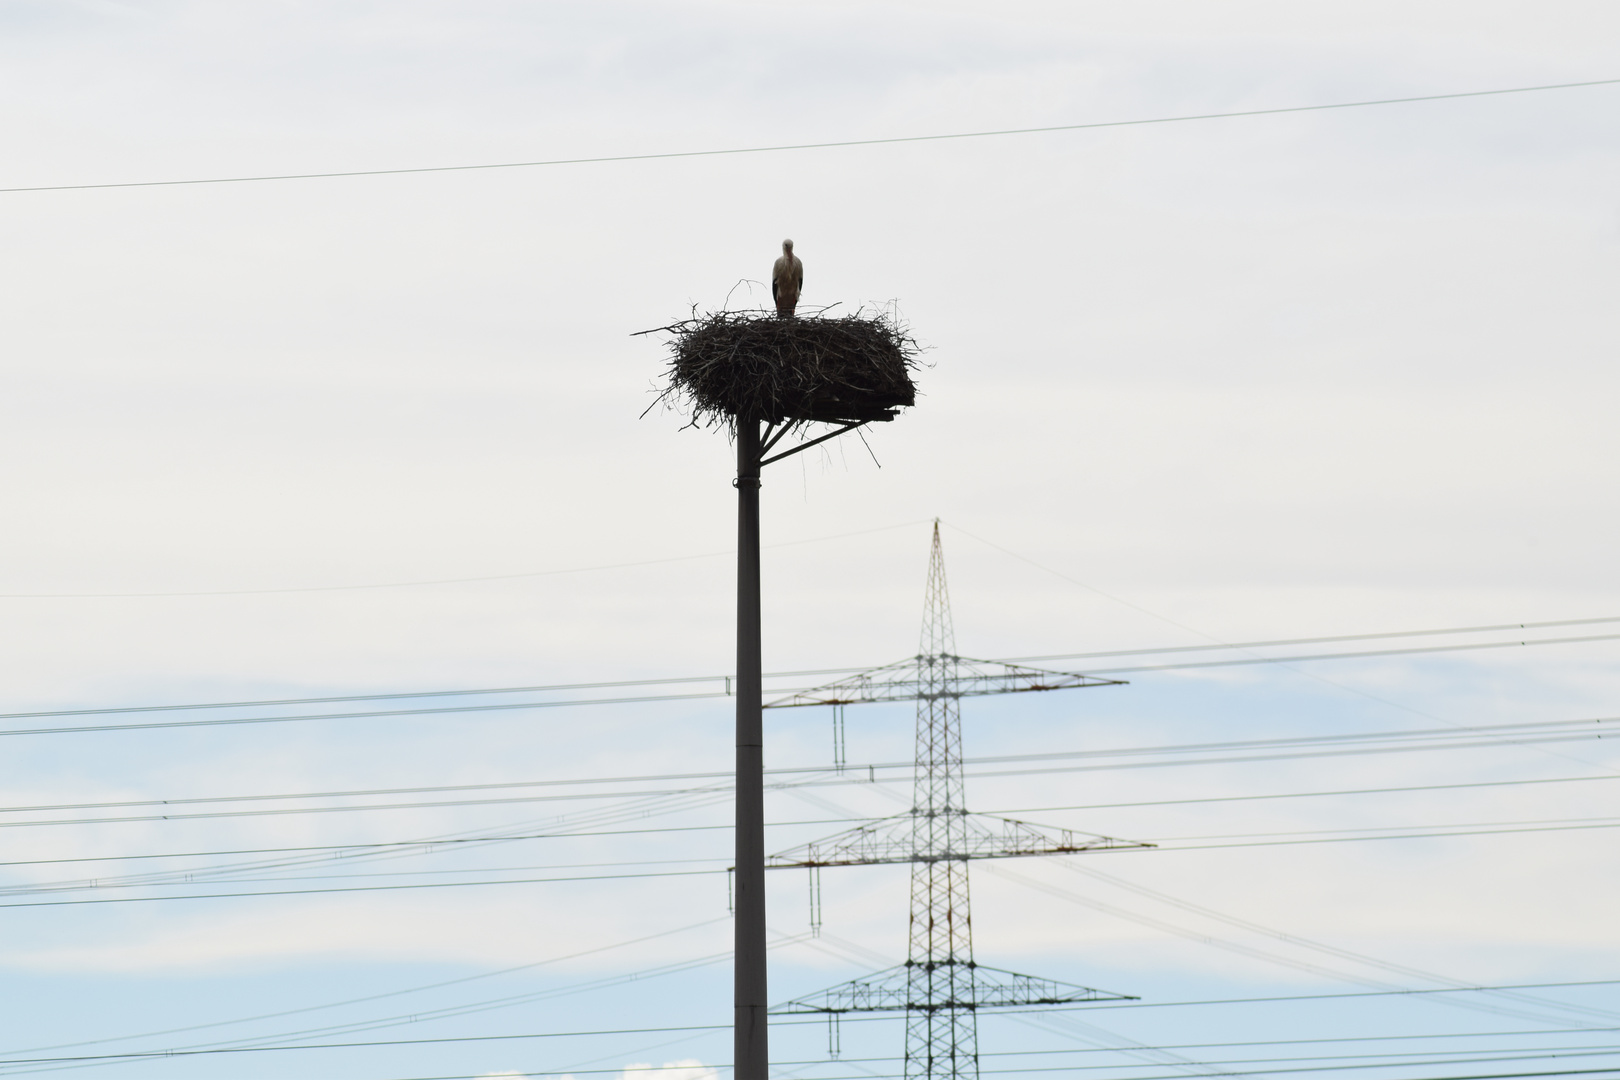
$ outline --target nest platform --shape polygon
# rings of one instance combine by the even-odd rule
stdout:
[[[904,329],[889,318],[859,314],[833,318],[818,315],[785,318],[762,312],[718,312],[659,328],[673,335],[660,400],[691,411],[693,425],[734,427],[738,420],[844,423],[893,420],[897,409],[915,405],[916,389],[912,376],[920,349]]]

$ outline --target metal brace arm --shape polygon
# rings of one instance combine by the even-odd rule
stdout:
[[[861,420],[848,423],[838,429],[816,438],[800,444],[791,449],[764,459],[760,461],[761,467],[771,464],[852,430],[864,426],[871,421]]]

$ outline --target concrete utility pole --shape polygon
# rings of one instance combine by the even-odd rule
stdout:
[[[769,453],[803,421],[768,422],[740,415],[736,420],[738,516],[738,554],[736,702],[734,997],[734,1080],[768,1080],[767,982],[764,832],[759,499],[762,467],[867,424],[869,420],[835,421],[835,430],[775,453]]]
[[[753,418],[737,418],[738,551],[736,701],[734,1000],[734,1074],[737,1080],[766,1080],[768,1069],[766,933],[763,792],[762,699],[759,510],[761,459],[759,422]]]

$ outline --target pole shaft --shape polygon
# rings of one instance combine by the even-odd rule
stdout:
[[[760,434],[758,422],[739,416],[737,425],[738,569],[736,740],[736,851],[734,1072],[735,1080],[768,1080],[766,937],[763,792],[759,514]]]

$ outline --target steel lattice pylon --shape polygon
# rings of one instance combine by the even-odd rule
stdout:
[[[913,852],[926,857],[912,865],[907,973],[909,1003],[972,1002],[973,961],[968,861],[940,856],[967,849],[959,700],[953,693],[956,672],[955,643],[938,524],[934,524],[920,648],[913,810]],[[972,1008],[908,1009],[906,1044],[906,1076],[978,1080],[975,1012]]]
[[[976,1016],[982,1010],[1122,999],[1122,995],[980,966],[973,956],[968,864],[973,859],[1062,854],[1149,845],[971,813],[966,808],[960,709],[962,696],[1118,684],[1113,680],[966,659],[957,655],[938,521],[932,539],[920,649],[917,657],[774,703],[770,707],[917,700],[914,794],[912,810],[770,857],[769,868],[844,866],[907,862],[912,865],[907,963],[780,1006],[773,1012],[826,1014],[832,1022],[847,1012],[906,1012],[906,1077],[910,1080],[978,1080]]]

